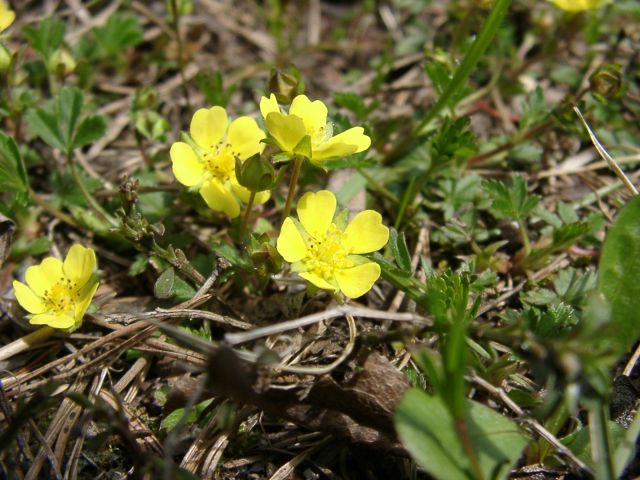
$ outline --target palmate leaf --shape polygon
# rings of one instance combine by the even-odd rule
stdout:
[[[418,389],[411,389],[405,395],[396,409],[395,420],[396,429],[403,444],[418,464],[438,480],[467,480],[473,478],[470,461],[456,432],[453,418],[449,410],[440,397],[429,395]],[[506,479],[513,465],[518,459],[528,440],[524,433],[512,420],[477,402],[466,400],[466,427],[484,477],[488,479]]]
[[[491,210],[497,218],[509,218],[515,220],[522,220],[526,218],[537,205],[540,199],[537,195],[529,195],[527,191],[526,181],[522,176],[516,175],[513,180],[513,184],[509,187],[502,182],[495,180],[488,180],[483,183],[483,187],[491,196],[494,200]]]
[[[28,185],[27,174],[20,153],[16,144],[12,137],[0,132],[0,191],[4,192],[23,193],[28,191]]]
[[[79,122],[84,102],[82,91],[75,87],[64,87],[52,101],[43,107],[36,108],[28,112],[26,118],[30,131],[52,147],[59,149],[66,153],[91,143],[103,136],[106,130],[106,120],[100,116],[90,116]]]

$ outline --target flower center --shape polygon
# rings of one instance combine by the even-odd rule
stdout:
[[[234,155],[237,156],[237,152],[233,152],[230,145],[225,142],[221,141],[216,144],[209,147],[202,156],[202,160],[206,171],[210,178],[215,178],[223,184],[235,176],[235,162]]]
[[[332,125],[329,123],[325,124],[327,125],[317,128],[307,126],[306,129],[307,133],[310,137],[312,145],[317,146],[327,141],[332,135]]]
[[[79,299],[79,294],[76,283],[65,277],[60,277],[59,281],[54,284],[50,290],[45,290],[43,294],[43,299],[48,311],[54,314],[60,315],[70,311],[75,307],[76,303]]]
[[[308,271],[317,275],[328,281],[333,278],[336,270],[353,267],[354,263],[348,259],[349,251],[343,245],[344,232],[339,229],[336,225],[332,223],[327,232],[322,238],[314,239],[309,240],[307,245],[308,251],[308,255],[304,262]]]

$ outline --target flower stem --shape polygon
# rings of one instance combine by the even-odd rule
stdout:
[[[303,156],[297,155],[294,159],[293,164],[293,168],[286,200],[285,206],[283,211],[282,220],[283,221],[288,217],[291,210],[292,202],[295,192],[303,161]]]
[[[240,233],[239,236],[241,240],[245,233],[250,215],[251,210],[253,206],[257,192],[251,190],[249,199],[243,217],[240,229]]]
[[[73,151],[70,151],[67,156],[67,161],[75,182],[91,208],[109,224],[114,227],[118,227],[118,222],[107,212],[103,208],[87,190],[79,174],[73,154]]]
[[[528,233],[525,225],[524,220],[519,220],[518,223],[519,232],[521,236],[523,244],[524,254],[525,257],[528,257],[531,252],[531,245]]]

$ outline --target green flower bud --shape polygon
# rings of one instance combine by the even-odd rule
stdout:
[[[5,72],[8,70],[11,64],[12,58],[11,52],[0,42],[0,73]]]
[[[287,105],[291,103],[294,97],[301,93],[302,85],[296,70],[293,74],[281,72],[275,69],[273,69],[268,83],[269,93],[274,93],[279,104]]]
[[[76,62],[72,55],[66,49],[62,48],[56,50],[51,56],[47,65],[50,72],[60,77],[64,77],[74,71],[76,67]]]
[[[134,111],[147,109],[154,110],[157,108],[159,101],[159,94],[157,90],[151,87],[141,87],[136,90],[135,94],[132,108]]]
[[[599,67],[591,76],[589,80],[591,92],[596,99],[602,103],[620,96],[623,90],[623,76],[621,66],[616,64],[606,64]]]
[[[267,190],[271,190],[276,184],[279,179],[272,164],[258,153],[249,158],[243,162],[236,158],[236,175],[238,183],[251,191],[256,192]]]

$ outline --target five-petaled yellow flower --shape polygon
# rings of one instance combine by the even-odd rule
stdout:
[[[550,0],[554,5],[563,10],[570,12],[578,12],[597,8],[605,4],[610,2],[610,0]]]
[[[26,284],[14,280],[13,285],[16,297],[21,306],[31,314],[30,323],[38,325],[47,325],[54,328],[69,330],[74,330],[80,326],[85,313],[99,284],[96,272],[96,258],[94,250],[75,243],[69,250],[64,262],[54,257],[47,257],[38,265],[29,266],[25,273]]]
[[[292,269],[302,277],[318,287],[324,289],[343,292],[347,297],[356,298],[368,292],[380,275],[380,266],[360,255],[377,251],[387,243],[389,235],[389,229],[381,223],[381,214],[372,210],[366,210],[358,213],[344,229],[335,223],[336,197],[331,191],[323,190],[316,193],[306,193],[300,198],[297,208],[299,222],[289,217],[285,219],[277,243],[277,250],[285,260],[292,263]]]
[[[369,148],[371,141],[362,127],[353,127],[333,137],[332,125],[327,122],[327,108],[324,103],[318,100],[312,102],[306,95],[299,95],[294,98],[287,114],[281,112],[274,94],[270,94],[270,98],[262,97],[260,103],[260,109],[265,121],[265,126],[280,148],[285,152],[292,154],[299,153],[297,148],[307,135],[309,136],[311,155],[310,160],[317,163],[330,158],[339,157],[361,152]]]
[[[235,157],[243,162],[254,154],[262,152],[264,146],[260,141],[266,137],[254,119],[245,116],[237,118],[229,124],[227,113],[222,107],[216,106],[209,109],[200,109],[194,113],[190,126],[191,143],[175,142],[170,149],[173,172],[179,182],[198,191],[211,209],[222,212],[230,218],[238,217],[240,210],[239,200],[248,203],[250,191],[238,183],[235,172]],[[269,191],[257,192],[254,203],[265,203],[270,195]]]
[[[8,5],[4,0],[0,0],[0,32],[1,32],[8,28],[12,24],[15,19],[15,12],[10,9]]]

